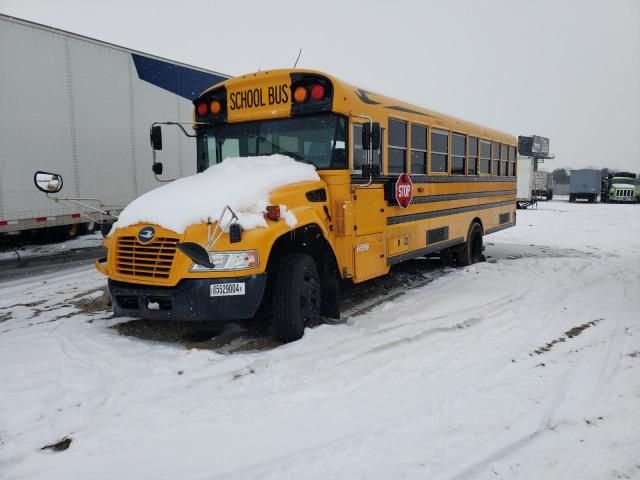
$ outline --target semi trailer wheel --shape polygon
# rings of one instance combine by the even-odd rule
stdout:
[[[319,324],[321,304],[321,294],[320,281],[316,265],[312,257],[306,254],[288,254],[281,259],[275,277],[273,288],[273,306],[272,329],[274,338],[283,342],[290,342],[300,339],[303,335],[305,328]]]

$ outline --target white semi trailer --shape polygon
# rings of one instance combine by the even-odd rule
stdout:
[[[524,156],[518,155],[517,160],[517,187],[516,204],[517,208],[525,209],[532,205],[536,205],[537,201],[533,193],[534,179],[534,169],[535,161],[533,157],[529,156]]]
[[[109,219],[108,215],[96,214],[92,207],[115,214],[137,196],[159,185],[152,171],[152,154],[149,145],[149,129],[154,121],[161,120],[188,122],[192,120],[192,100],[208,87],[226,79],[227,75],[183,64],[27,21],[0,14],[0,236],[50,227],[58,233],[74,235],[80,225],[91,220]],[[162,178],[172,178],[196,173],[195,144],[176,129],[164,133],[168,136],[163,154],[172,159],[166,166]],[[39,170],[61,173],[65,180],[65,196],[82,199],[81,204],[65,201],[54,202],[33,189],[33,175]]]

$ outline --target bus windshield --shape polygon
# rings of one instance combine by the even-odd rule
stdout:
[[[225,123],[204,128],[197,135],[197,171],[201,172],[229,157],[242,157],[280,154],[289,156],[298,161],[312,164],[318,169],[346,169],[348,165],[346,149],[347,140],[346,118],[333,114],[322,114],[282,119],[264,120],[231,124]]]

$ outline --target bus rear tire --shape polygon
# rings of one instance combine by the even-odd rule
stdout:
[[[482,228],[478,222],[473,222],[470,227],[466,242],[459,247],[456,253],[456,262],[458,266],[468,266],[483,260],[483,255],[482,251],[483,245]]]
[[[275,277],[273,288],[273,300],[272,334],[275,339],[282,342],[290,342],[300,339],[303,335],[306,327],[313,327],[319,323],[321,306],[321,295],[320,280],[315,262],[311,256],[306,254],[288,254],[281,259]]]

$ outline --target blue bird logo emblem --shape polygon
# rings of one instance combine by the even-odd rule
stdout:
[[[141,243],[148,243],[153,239],[155,235],[155,231],[153,227],[149,226],[141,229],[138,234],[138,241]]]

